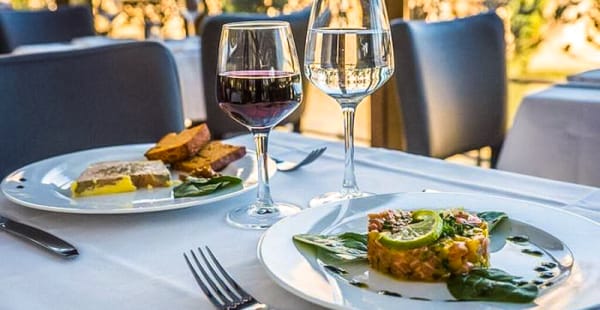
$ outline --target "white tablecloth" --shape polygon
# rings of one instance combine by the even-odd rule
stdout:
[[[193,120],[206,120],[206,113],[203,84],[201,70],[201,52],[200,41],[196,36],[185,40],[157,41],[164,44],[172,53],[176,62],[181,86],[182,101],[184,117]],[[119,40],[98,36],[88,37],[76,38],[70,43],[52,43],[28,45],[17,47],[12,54],[21,54],[47,52],[62,51],[77,48],[84,48],[118,43],[128,41],[126,40]]]
[[[256,246],[262,232],[233,228],[225,222],[225,213],[252,200],[255,193],[249,193],[239,197],[211,205],[157,213],[106,216],[61,214],[33,210],[10,203],[0,194],[0,213],[45,229],[72,242],[80,249],[80,256],[70,262],[54,256],[0,231],[0,275],[0,308],[6,309],[213,309],[196,284],[182,258],[183,251],[205,244],[210,246],[226,268],[255,297],[279,309],[313,309],[317,308],[282,289],[269,279],[256,257]],[[359,183],[364,190],[379,193],[386,193],[432,189],[443,191],[471,192],[505,196],[564,208],[600,221],[600,189],[524,176],[511,173],[456,165],[447,162],[385,149],[357,148],[356,153],[356,166]],[[277,173],[272,179],[272,190],[275,199],[305,205],[310,198],[325,191],[333,191],[339,188],[343,172],[343,147],[341,143],[327,142],[289,133],[273,133],[269,150],[282,157],[294,158],[294,151],[303,153],[315,146],[328,145],[328,151],[313,164],[291,173]],[[243,136],[235,138],[233,143],[243,143],[252,147],[251,137]],[[589,236],[590,240],[598,240],[599,236]]]
[[[571,182],[596,186],[600,186],[600,88],[584,87],[571,87],[563,85],[559,87],[554,87],[529,95],[524,98],[516,115],[514,123],[507,136],[499,159],[498,168],[500,169]]]
[[[204,96],[204,87],[202,79],[201,62],[201,46],[199,38],[195,37],[184,40],[172,41],[164,41],[163,43],[170,49],[174,56],[175,61],[177,65],[181,86],[184,116],[189,119],[196,121],[202,121],[206,120],[206,112]]]

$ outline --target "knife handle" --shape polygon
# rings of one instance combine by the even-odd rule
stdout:
[[[11,220],[8,220],[0,224],[0,228],[13,235],[24,238],[54,253],[67,258],[76,257],[79,253],[75,247],[67,242],[51,234],[31,226]]]

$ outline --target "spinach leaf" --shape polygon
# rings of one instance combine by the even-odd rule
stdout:
[[[339,235],[324,235],[300,234],[293,236],[293,240],[306,244],[312,245],[331,253],[336,254],[337,258],[348,260],[366,259],[367,255],[367,235],[351,232],[347,232]]]
[[[485,211],[477,214],[477,216],[488,223],[488,231],[492,233],[493,229],[504,219],[509,217],[506,213],[497,211]]]
[[[533,301],[538,295],[538,287],[533,284],[517,285],[519,277],[511,275],[499,269],[491,268],[487,269],[477,268],[464,275],[453,275],[448,279],[447,284],[448,289],[453,296],[460,300],[494,301],[518,303],[528,303]]]
[[[172,190],[175,198],[200,196],[207,195],[225,188],[241,184],[242,179],[231,176],[220,176],[212,178],[202,178],[188,177],[185,182],[177,186]]]

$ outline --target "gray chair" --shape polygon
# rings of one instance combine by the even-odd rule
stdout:
[[[32,11],[12,10],[0,10],[0,53],[8,53],[20,45],[59,42],[67,42],[77,37],[90,36],[95,34],[92,14],[90,8],[86,6],[74,6],[70,7],[60,7],[57,11],[41,10]]]
[[[73,151],[111,145],[155,142],[167,133],[183,129],[183,117],[178,76],[175,62],[170,52],[163,45],[152,42],[137,42],[69,51],[0,57],[0,167],[0,178],[23,165],[51,156]]]
[[[230,118],[219,108],[216,98],[216,81],[218,48],[220,40],[222,26],[227,23],[234,22],[260,20],[280,20],[289,22],[291,26],[299,59],[303,64],[305,41],[310,10],[306,9],[295,13],[271,18],[266,15],[258,14],[223,14],[214,16],[206,17],[201,25],[202,69],[202,77],[204,85],[206,109],[207,118],[206,122],[215,138],[221,138],[241,133],[247,133],[247,129]],[[304,104],[301,107],[281,123],[292,123],[295,131],[299,131],[299,123]]]
[[[406,141],[406,152],[442,158],[487,146],[492,148],[491,166],[495,165],[505,134],[507,90],[505,48],[503,24],[499,17],[492,12],[466,18],[443,22],[427,23],[419,21],[408,21],[396,20],[391,23],[396,66],[395,76]]]

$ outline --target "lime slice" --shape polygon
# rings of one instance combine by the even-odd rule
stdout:
[[[412,212],[413,223],[405,226],[400,226],[400,231],[392,233],[390,232],[381,232],[379,242],[383,245],[391,249],[404,250],[416,248],[428,245],[436,241],[440,236],[442,232],[443,222],[441,218],[437,212],[432,210],[416,210]]]

